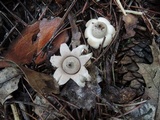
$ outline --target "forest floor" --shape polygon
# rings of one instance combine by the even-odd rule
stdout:
[[[67,120],[134,120],[160,120],[160,30],[160,1],[156,0],[78,0],[5,0],[1,0],[0,3],[0,89],[0,119],[13,120],[58,120],[62,119]],[[113,27],[107,28],[106,33],[101,43],[96,47],[99,42],[95,41],[91,44],[87,41],[91,40],[90,35],[86,35],[87,29],[95,24],[95,21],[101,21],[98,19],[105,19],[108,25]],[[106,46],[107,33],[112,36]],[[105,24],[100,24],[99,29]],[[66,62],[69,57],[69,64]],[[73,59],[78,60],[77,64]],[[70,66],[64,66],[65,63]],[[92,20],[91,23],[87,21]],[[96,31],[99,35],[100,32]],[[90,30],[95,30],[91,28]]]

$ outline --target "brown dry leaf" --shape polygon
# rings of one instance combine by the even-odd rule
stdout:
[[[9,47],[8,51],[4,54],[5,58],[9,59],[17,63],[18,64],[26,64],[31,62],[37,53],[41,52],[41,54],[39,54],[35,60],[35,63],[38,64],[44,61],[47,57],[47,55],[42,51],[41,50],[50,39],[54,33],[57,29],[61,21],[61,18],[57,17],[52,20],[48,20],[44,19],[42,21],[38,21],[31,25],[30,25],[22,32],[22,36],[21,36]],[[67,41],[68,37],[66,30],[65,32],[64,32],[58,36],[52,44],[53,47],[49,50],[51,51],[50,54],[51,55],[56,52],[59,48],[60,44]]]
[[[37,52],[38,54],[41,50],[50,39],[54,33],[54,31],[55,33],[61,21],[61,18],[57,17],[58,18],[55,18],[52,20],[43,19],[40,23],[40,31],[38,35],[38,43]],[[61,44],[65,42],[67,42],[68,38],[68,35],[66,31],[63,32],[54,40],[52,44],[52,48],[48,49],[50,50],[48,51],[50,56],[48,56],[48,58],[49,57],[55,53],[60,47]],[[40,55],[39,54],[35,61],[36,64],[38,64],[44,61],[47,57],[47,56],[43,51],[42,51]]]
[[[149,103],[150,101],[150,104],[155,106],[157,110],[157,116],[156,115],[157,120],[159,120],[160,119],[160,115],[159,117],[158,113],[160,113],[160,93],[159,95],[160,91],[160,50],[156,44],[154,40],[153,41],[153,42],[151,46],[150,46],[152,50],[153,59],[153,63],[151,64],[138,63],[139,68],[139,72],[141,73],[145,80],[146,84],[147,88],[146,86],[146,92],[145,90],[146,94],[150,97]]]
[[[37,92],[42,95],[48,95],[54,93],[54,94],[58,94],[59,92],[59,86],[55,79],[51,76],[43,73],[37,72],[28,68],[26,68],[22,66],[21,67],[21,68],[23,71],[25,75],[27,81],[33,89]]]
[[[4,55],[4,57],[13,61],[17,63],[23,64],[26,63],[30,63],[32,60],[33,54],[35,54],[36,50],[36,43],[33,42],[33,40],[37,35],[39,31],[39,21],[36,22],[32,25],[30,25],[22,32],[22,36],[21,36],[13,43],[12,44],[9,48],[8,50]]]
[[[137,17],[131,14],[127,14],[126,16],[123,16],[123,20],[125,23],[126,34],[122,37],[125,39],[126,39],[134,36],[135,34],[134,28],[136,28],[138,21]]]

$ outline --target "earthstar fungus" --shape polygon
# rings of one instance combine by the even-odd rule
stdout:
[[[108,20],[102,17],[97,18],[99,19],[92,19],[87,22],[86,25],[85,33],[83,34],[85,34],[85,38],[88,38],[87,41],[89,45],[96,49],[98,49],[100,45],[104,44],[103,45],[102,47],[107,47],[105,46],[109,45],[113,38],[115,34],[115,29],[110,23]]]
[[[62,43],[60,47],[60,52],[61,56],[57,56],[55,55],[50,58],[50,62],[52,63],[52,66],[57,67],[56,71],[54,73],[53,77],[55,78],[59,85],[63,85],[68,81],[71,79],[77,83],[80,87],[84,87],[85,85],[85,81],[90,81],[90,76],[87,69],[86,69],[84,65],[85,65],[88,60],[92,57],[92,53],[87,54],[85,55],[81,55],[84,49],[85,50],[89,51],[86,45],[81,45],[76,48],[74,48],[71,52],[70,50],[66,43]]]

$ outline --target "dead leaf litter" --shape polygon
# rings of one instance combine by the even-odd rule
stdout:
[[[5,1],[0,1],[0,80],[0,119],[17,120],[23,119],[28,120],[37,119],[43,119],[50,120],[57,119],[76,120],[91,119],[95,120],[98,119],[119,120],[128,119],[159,120],[160,104],[159,96],[160,86],[160,38],[159,3],[157,0],[129,1],[111,0],[107,1],[101,0],[75,0],[71,1],[59,0],[54,1],[50,0],[30,1],[23,0],[14,1],[9,0]]]

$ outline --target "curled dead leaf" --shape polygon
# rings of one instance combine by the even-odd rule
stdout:
[[[126,39],[134,36],[135,34],[134,28],[136,28],[137,27],[138,19],[137,17],[131,14],[127,14],[126,16],[123,16],[123,20],[125,23],[126,34],[122,37],[125,39]]]
[[[55,79],[51,76],[43,73],[37,72],[28,68],[26,68],[22,66],[21,67],[21,68],[23,71],[25,75],[27,81],[32,88],[37,92],[42,95],[48,95],[54,93],[54,94],[58,94],[59,92],[59,86]]]
[[[32,60],[33,55],[36,53],[36,44],[37,43],[33,42],[39,31],[39,21],[38,21],[33,24],[26,27],[24,31],[22,32],[22,36],[21,36],[16,40],[12,44],[4,54],[4,57],[13,61],[17,63],[23,64],[26,63],[30,63]]]
[[[57,17],[58,18],[55,18],[52,20],[43,19],[40,23],[40,33],[39,31],[37,40],[38,42],[37,49],[37,53],[41,52],[37,57],[35,60],[35,63],[38,64],[42,62],[47,58],[47,54],[43,51],[41,51],[42,49],[50,39],[52,36],[56,31],[61,21],[61,18]],[[68,35],[66,31],[62,32],[53,42],[52,45],[49,50],[50,51],[47,51],[49,54],[48,58],[49,57],[52,55],[59,49],[60,45],[68,40]]]
[[[51,38],[52,36],[56,31],[61,21],[61,18],[57,17],[52,20],[43,19],[42,21],[38,21],[31,25],[27,26],[23,32],[22,31],[22,36],[15,40],[9,48],[4,54],[4,57],[13,61],[17,63],[18,64],[27,64],[32,62],[35,57],[34,62],[37,64],[39,64],[45,61],[47,57],[47,54],[45,53],[49,52],[50,54],[48,55],[51,55],[55,53],[59,48],[61,43],[63,43],[67,41],[68,39],[68,35],[66,31],[65,31],[58,36],[54,41],[52,44],[52,48],[47,51],[43,51],[42,49],[47,43]],[[35,59],[36,54],[37,56]],[[38,54],[39,53],[41,54]]]

